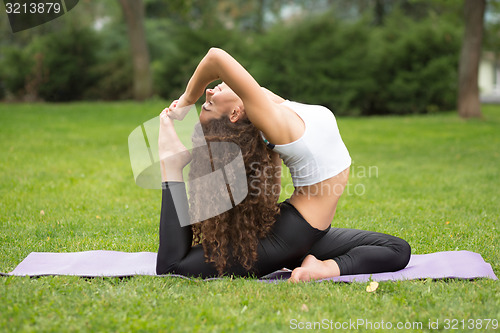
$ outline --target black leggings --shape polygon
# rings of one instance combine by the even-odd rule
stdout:
[[[387,272],[403,269],[409,261],[411,249],[408,243],[401,239],[387,234],[353,229],[331,228],[320,230],[312,227],[290,203],[286,201],[280,204],[280,214],[268,235],[259,241],[257,252],[258,258],[252,269],[248,271],[230,257],[224,275],[245,276],[263,276],[285,267],[291,269],[300,266],[303,259],[310,253],[320,260],[332,259],[339,265],[341,275]],[[162,198],[157,265],[157,274],[175,273],[187,276],[214,277],[219,275],[214,265],[205,261],[204,252],[201,245],[192,246],[192,231],[190,226],[181,227],[181,219],[188,219],[188,205],[185,187],[183,182],[165,182],[162,187]],[[178,206],[174,207],[174,195]],[[178,199],[183,203],[181,208]]]

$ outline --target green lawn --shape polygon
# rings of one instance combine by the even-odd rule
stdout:
[[[305,283],[297,284],[269,284],[243,279],[226,279],[208,282],[152,277],[88,279],[73,277],[44,277],[40,278],[0,277],[0,331],[204,331],[288,331],[300,322],[346,322],[360,320],[376,325],[382,321],[390,324],[420,322],[427,331],[429,321],[439,320],[439,329],[444,330],[445,319],[465,320],[476,319],[500,319],[500,287],[497,281],[482,279],[474,281],[432,281],[382,282],[375,293],[366,293],[366,284]],[[156,251],[161,192],[153,190],[144,190],[134,184],[128,155],[127,136],[136,126],[157,115],[167,103],[156,101],[143,103],[0,104],[0,272],[9,272],[32,251],[68,252],[103,249],[122,251]],[[483,106],[484,119],[464,121],[452,113],[423,116],[359,118],[339,118],[338,123],[354,162],[349,185],[339,205],[333,225],[386,232],[407,239],[416,254],[454,250],[468,250],[480,253],[487,262],[491,263],[496,274],[500,275],[500,171],[500,106]]]

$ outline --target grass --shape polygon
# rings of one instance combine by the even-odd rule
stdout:
[[[429,331],[429,322],[439,320],[439,329],[444,330],[447,319],[467,320],[474,319],[500,319],[500,288],[498,282],[487,279],[468,281],[458,280],[383,282],[375,293],[366,293],[366,284],[303,283],[299,284],[266,284],[251,280],[226,278],[218,281],[181,280],[167,277],[100,278],[54,277],[31,278],[17,277],[0,277],[0,331],[9,331],[287,331],[299,322],[344,322],[366,320],[360,331],[381,322],[402,323],[420,322],[424,331]],[[156,251],[160,201],[160,191],[142,189],[134,184],[128,155],[127,138],[129,133],[143,122],[158,115],[165,103],[153,101],[144,103],[0,104],[0,271],[9,272],[32,251],[66,252],[102,249],[124,251]],[[468,250],[480,253],[498,275],[500,271],[499,195],[500,177],[500,106],[483,106],[484,119],[464,121],[452,113],[423,116],[359,118],[339,118],[338,123],[354,162],[349,186],[339,204],[333,225],[391,233],[406,239],[415,253],[455,250]]]

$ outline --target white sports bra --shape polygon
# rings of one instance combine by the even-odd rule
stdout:
[[[280,145],[273,145],[268,142],[269,147],[278,152],[284,163],[290,170],[294,187],[306,186],[315,184],[332,177],[340,173],[351,165],[351,158],[347,149],[340,135],[335,117],[331,111],[325,107],[317,105],[310,105],[289,101],[281,103],[293,110],[304,122],[305,126],[305,130],[302,136],[297,140],[291,143]]]

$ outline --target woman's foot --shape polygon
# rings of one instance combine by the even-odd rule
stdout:
[[[161,163],[162,175],[162,181],[182,181],[182,170],[191,160],[191,154],[182,143],[178,137],[173,124],[173,120],[168,115],[168,109],[164,109],[160,115],[160,124],[158,145],[159,149],[159,158]]]
[[[323,261],[319,260],[313,255],[307,255],[303,261],[300,267],[295,268],[292,272],[289,282],[293,282],[306,281],[316,280],[338,276],[340,275],[340,270],[337,264],[334,260],[327,260]]]

